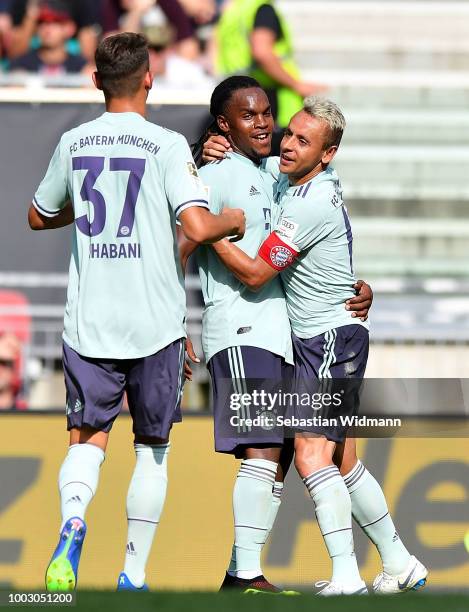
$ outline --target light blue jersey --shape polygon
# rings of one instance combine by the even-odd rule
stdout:
[[[198,251],[198,262],[205,307],[203,318],[202,344],[207,362],[219,351],[234,346],[254,346],[284,357],[288,362],[292,363],[291,331],[286,308],[285,298],[280,279],[276,278],[258,292],[252,292],[225,267],[211,247],[200,247]],[[224,160],[207,165],[200,170],[200,174],[209,191],[210,210],[217,215],[225,207],[244,209],[246,217],[246,231],[243,239],[235,244],[250,256],[255,257],[260,246],[271,230],[271,217],[278,214],[271,208],[276,206],[273,200],[278,176],[278,165],[275,160],[264,160],[259,167],[241,154],[230,153]]]
[[[287,175],[280,175],[277,198],[280,202],[280,216],[274,230],[286,244],[299,254],[292,264],[280,273],[285,290],[289,318],[294,334],[301,338],[311,338],[337,327],[353,324],[369,326],[358,318],[352,318],[350,312],[345,309],[344,302],[355,295],[353,285],[356,281],[353,270],[352,255],[352,231],[347,211],[342,199],[342,191],[338,177],[334,169],[330,167],[302,186],[290,186]],[[281,265],[286,256],[281,250],[271,250],[271,257],[277,258]]]
[[[193,206],[208,207],[205,188],[199,178],[187,143],[184,137],[147,121],[137,113],[106,113],[100,117],[65,133],[55,151],[46,174],[35,195],[33,204],[42,215],[54,218],[70,199],[74,206],[75,220],[63,338],[68,345],[83,356],[114,359],[138,358],[153,354],[177,339],[185,336],[185,293],[176,240],[175,220],[183,210]]]

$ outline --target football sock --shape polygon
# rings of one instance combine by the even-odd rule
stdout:
[[[351,505],[350,496],[338,469],[336,466],[327,466],[311,474],[303,480],[314,502],[317,520],[333,565],[332,572],[332,581],[351,584],[357,583],[361,580],[354,551],[352,528]]]
[[[71,445],[60,469],[58,482],[60,494],[62,520],[61,529],[68,520],[73,517],[78,517],[84,520],[86,510],[97,489],[100,467],[105,457],[104,451],[94,444],[85,443]]]
[[[143,587],[145,580],[145,568],[164,504],[167,486],[167,460],[170,444],[157,445],[135,444],[136,463],[128,491],[127,500],[127,510],[128,530],[124,572],[135,587]]]
[[[281,498],[284,486],[284,482],[278,482],[274,482],[272,491],[271,508],[269,516],[268,530],[266,540],[269,536],[274,525],[281,503]]]
[[[272,507],[273,486],[277,469],[277,463],[262,459],[244,459],[241,464],[233,491],[233,504],[235,528],[235,546],[236,574],[238,578],[250,579],[262,574],[261,565],[261,552],[270,528],[270,519]]]
[[[381,557],[384,571],[392,575],[400,574],[408,565],[410,558],[410,554],[402,542],[397,532],[389,512],[384,494],[379,484],[358,459],[355,466],[348,474],[343,477],[352,501],[352,514],[357,523],[376,546]]]
[[[284,485],[284,482],[274,482],[272,492],[271,505],[265,541],[267,541],[276,519],[281,502],[281,497]],[[231,557],[227,573],[232,576],[236,576],[236,549],[234,543],[232,547]]]

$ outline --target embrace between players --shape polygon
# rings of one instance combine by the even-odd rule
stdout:
[[[384,567],[373,583],[375,592],[392,593],[424,586],[428,570],[403,546],[391,519],[381,487],[356,456],[354,438],[347,438],[347,428],[318,425],[302,428],[287,440],[281,427],[257,433],[244,426],[227,428],[227,386],[240,395],[251,388],[250,381],[290,381],[293,386],[339,379],[362,379],[368,354],[367,316],[372,297],[370,288],[353,276],[352,233],[337,174],[330,165],[340,143],[346,120],[336,105],[325,99],[307,98],[303,109],[293,116],[282,140],[280,159],[270,157],[273,120],[267,96],[255,80],[248,77],[230,77],[217,86],[211,98],[212,136],[203,146],[202,138],[195,155],[214,160],[197,172],[185,138],[145,120],[146,99],[152,84],[145,38],[128,33],[105,38],[96,51],[95,85],[105,93],[106,111],[101,117],[63,134],[29,210],[31,229],[52,229],[75,223],[63,339],[63,356],[70,446],[59,475],[62,522],[59,541],[45,575],[48,590],[68,590],[76,587],[80,554],[86,532],[85,511],[96,491],[109,433],[127,392],[135,437],[136,464],[127,495],[128,533],[124,567],[116,587],[123,590],[145,590],[145,568],[166,495],[169,434],[173,423],[181,420],[180,405],[185,367],[185,299],[183,269],[190,254],[196,249],[205,305],[202,340],[214,392],[215,449],[242,459],[233,494],[235,535],[230,562],[222,586],[247,592],[292,593],[273,586],[262,576],[261,551],[273,527],[281,500],[284,479],[294,455],[295,467],[312,497],[319,526],[332,562],[332,576],[320,595],[367,593],[353,552],[352,515],[378,549]],[[188,356],[196,359],[188,341]]]

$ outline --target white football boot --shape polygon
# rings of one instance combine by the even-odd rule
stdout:
[[[318,588],[325,587],[315,594],[321,596],[328,596],[351,595],[367,595],[368,591],[365,582],[362,580],[356,583],[345,583],[334,581],[320,581],[314,584]]]
[[[389,594],[402,593],[411,590],[419,590],[425,586],[428,573],[427,568],[412,555],[406,568],[401,574],[394,576],[382,571],[375,579],[373,583],[373,592],[380,594]]]

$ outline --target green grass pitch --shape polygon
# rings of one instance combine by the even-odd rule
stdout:
[[[322,612],[396,612],[469,612],[469,595],[461,594],[432,594],[414,593],[391,596],[372,596],[329,598],[316,598],[312,595],[305,594],[301,596],[291,597],[264,595],[246,595],[226,593],[171,593],[167,592],[153,593],[136,593],[126,592],[120,593],[96,591],[77,591],[77,606],[71,609],[92,612],[102,612],[107,609],[116,612],[208,612],[262,612],[268,607],[268,612],[311,612],[315,610]]]

